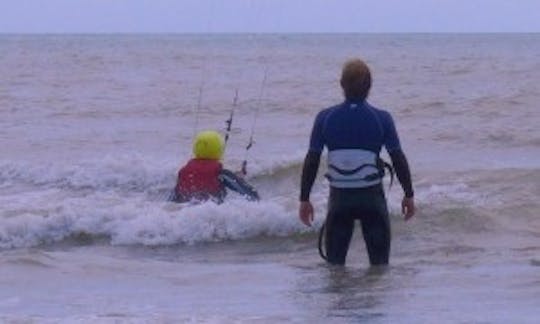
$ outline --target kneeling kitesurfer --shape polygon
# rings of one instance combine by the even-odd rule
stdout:
[[[213,200],[218,203],[222,203],[227,193],[227,189],[237,192],[243,196],[248,200],[253,201],[259,200],[258,192],[241,177],[229,170],[225,169],[220,161],[223,155],[224,149],[224,141],[221,135],[215,131],[201,131],[196,137],[194,141],[193,148],[194,157],[187,164],[180,168],[172,200],[176,202],[201,201]]]

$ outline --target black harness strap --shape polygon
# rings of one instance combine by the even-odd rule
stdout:
[[[342,169],[332,164],[330,164],[327,166],[340,174],[345,175],[350,175],[354,174],[367,167],[371,167],[378,168],[378,166],[374,164],[372,164],[366,163],[368,164],[363,164],[356,168],[355,169],[347,170]]]
[[[319,254],[323,260],[328,261],[327,256],[323,248],[323,237],[325,236],[326,222],[324,222],[319,232],[318,243],[318,248]]]

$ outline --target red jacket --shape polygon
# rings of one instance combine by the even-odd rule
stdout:
[[[222,198],[225,189],[219,178],[220,173],[222,170],[222,165],[218,160],[204,159],[192,159],[183,167],[179,171],[177,184],[175,189],[176,195],[184,200],[198,199],[199,200],[206,200],[212,198]]]

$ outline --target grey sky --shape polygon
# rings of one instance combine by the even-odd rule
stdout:
[[[93,32],[304,32],[540,32],[540,0],[93,0],[0,0],[0,33],[39,32],[65,32],[70,33]]]

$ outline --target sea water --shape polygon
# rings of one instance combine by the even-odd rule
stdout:
[[[540,117],[537,106],[540,101],[540,36],[535,34],[337,35],[2,35],[0,43],[0,322],[155,322],[230,323],[321,322],[354,323],[537,323],[540,313]],[[401,188],[397,184],[387,190],[393,233],[390,266],[370,269],[360,232],[356,231],[345,267],[326,266],[316,251],[317,232],[324,220],[328,190],[322,165],[311,196],[316,211],[314,227],[305,227],[297,217],[301,166],[316,112],[343,100],[338,80],[343,61],[355,57],[363,58],[371,68],[374,80],[369,102],[392,113],[412,170],[418,214],[406,223],[400,214]],[[190,158],[193,134],[204,129],[224,130],[237,90],[238,100],[223,163],[230,170],[237,171],[247,159],[248,179],[259,191],[262,201],[250,203],[232,192],[221,206],[210,202],[187,207],[165,200],[175,182],[177,169]],[[253,136],[253,148],[244,149]]]

